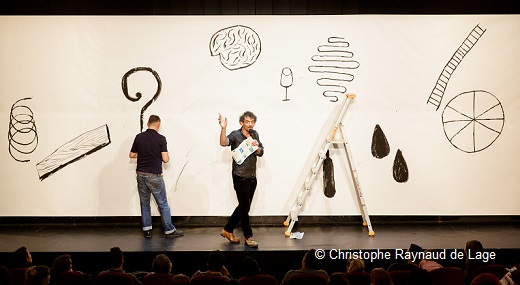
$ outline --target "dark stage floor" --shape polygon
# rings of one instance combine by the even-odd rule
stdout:
[[[411,242],[426,248],[444,249],[463,248],[467,240],[475,239],[481,241],[486,248],[515,249],[520,248],[520,225],[470,224],[433,225],[401,224],[399,225],[374,225],[375,237],[369,237],[366,228],[359,226],[306,226],[296,229],[304,233],[303,239],[299,240],[284,237],[284,227],[254,227],[255,239],[261,244],[257,251],[278,251],[305,250],[310,248],[333,249],[360,249],[365,250],[407,248]],[[148,251],[208,251],[216,249],[224,251],[244,251],[251,250],[242,243],[237,245],[231,244],[219,235],[221,228],[213,227],[179,228],[185,232],[185,237],[165,239],[160,228],[154,228],[152,239],[145,239],[138,227],[102,227],[68,226],[64,227],[52,226],[18,226],[18,227],[0,227],[0,252],[10,252],[23,244],[33,251],[42,252],[103,252],[113,246],[118,246],[127,251],[143,252]],[[235,230],[235,235],[240,238],[240,230]]]
[[[295,269],[301,267],[301,259],[309,248],[322,249],[327,253],[337,250],[348,252],[360,251],[373,253],[379,250],[390,253],[390,259],[378,258],[371,260],[365,259],[367,270],[377,267],[387,268],[392,262],[406,262],[395,255],[396,249],[407,249],[412,242],[426,248],[447,250],[448,254],[456,249],[463,249],[466,241],[475,239],[481,241],[485,248],[496,253],[496,259],[489,262],[515,266],[520,260],[520,227],[519,223],[507,224],[411,224],[388,224],[374,225],[375,237],[369,237],[367,229],[361,226],[350,225],[332,226],[303,226],[293,229],[305,233],[302,240],[290,239],[284,236],[285,227],[253,227],[255,238],[260,244],[259,248],[252,249],[245,246],[242,238],[240,244],[231,244],[219,235],[221,227],[204,227],[178,228],[185,232],[185,237],[165,239],[160,227],[155,228],[151,239],[145,239],[139,227],[129,226],[114,227],[102,226],[0,226],[0,264],[7,264],[11,252],[24,244],[33,254],[34,263],[51,265],[54,258],[63,253],[72,254],[74,269],[95,275],[107,267],[104,261],[106,254],[111,247],[118,246],[125,252],[125,269],[130,272],[141,271],[151,271],[151,264],[156,254],[161,253],[167,254],[174,264],[174,273],[192,274],[204,265],[208,252],[217,249],[225,252],[227,266],[233,276],[240,277],[242,260],[246,256],[251,256],[257,260],[264,271],[280,280],[289,269]],[[340,258],[336,251],[334,257],[326,256],[321,264],[330,273],[345,270],[346,260]],[[441,262],[445,266],[464,266],[463,261],[448,257]],[[240,231],[236,230],[235,234],[240,237]]]

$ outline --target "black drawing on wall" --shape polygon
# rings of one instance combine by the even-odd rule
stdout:
[[[285,99],[281,100],[284,101],[288,101],[291,99],[288,99],[288,88],[292,86],[293,82],[293,75],[292,70],[288,67],[284,67],[281,72],[280,81],[280,85],[285,88]]]
[[[371,152],[374,157],[380,159],[386,157],[390,152],[390,147],[386,137],[383,131],[380,126],[376,123],[372,137]]]
[[[29,159],[19,158],[30,154],[35,150],[38,145],[38,136],[33,111],[26,105],[21,104],[22,101],[28,100],[32,98],[23,98],[16,101],[12,106],[10,112],[10,117],[8,134],[9,152],[12,158],[19,162],[29,162]]]
[[[407,164],[404,158],[400,149],[398,149],[396,155],[394,159],[393,170],[393,176],[394,180],[400,183],[403,183],[408,181],[409,176],[409,172]]]
[[[445,135],[449,142],[456,148],[467,153],[473,153],[481,151],[487,148],[496,141],[502,132],[505,121],[505,114],[501,102],[492,94],[486,91],[478,90],[461,93],[448,102],[442,114],[442,122]]]
[[[477,42],[486,30],[477,25],[469,34],[452,56],[448,62],[444,67],[436,82],[436,83],[426,103],[432,105],[438,110],[440,106],[443,97],[449,81],[452,75],[455,71],[458,66],[462,61],[467,54]]]
[[[82,134],[61,146],[50,155],[36,165],[40,180],[43,180],[64,167],[85,157],[103,148],[111,143],[108,125],[103,125],[99,127]]]
[[[354,80],[354,75],[350,73],[350,70],[357,69],[360,65],[358,61],[352,59],[354,55],[351,51],[348,50],[349,44],[344,37],[328,37],[328,44],[322,45],[317,48],[319,54],[311,57],[314,64],[309,66],[308,71],[316,73],[323,73],[323,76],[316,81],[319,86],[330,88],[323,92],[323,96],[330,98],[330,102],[337,102],[339,95],[345,94],[347,89],[346,84]]]
[[[252,29],[246,26],[237,25],[222,29],[216,32],[211,38],[209,46],[211,56],[218,56],[222,65],[229,70],[235,70],[247,67],[255,63],[261,52],[261,43],[258,34]]]
[[[153,97],[142,107],[140,115],[140,130],[142,133],[144,124],[143,119],[144,113],[149,106],[159,97],[162,87],[162,83],[158,73],[149,67],[137,67],[132,69],[131,69],[123,75],[121,86],[122,84],[122,90],[124,94],[127,99],[133,102],[140,100],[142,96],[141,92],[137,92],[134,97],[130,96],[128,90],[128,80],[129,76],[136,72],[141,71],[146,71],[152,73],[155,78],[157,82],[157,89]]]
[[[329,156],[329,151],[328,152],[327,150],[326,157],[323,162],[323,177],[324,195],[329,198],[331,198],[335,196],[336,192],[334,176],[334,167],[332,159]]]

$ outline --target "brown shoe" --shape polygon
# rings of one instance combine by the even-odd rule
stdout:
[[[228,232],[224,229],[222,229],[220,234],[221,236],[226,238],[232,243],[238,243],[241,241],[233,235],[233,233]]]

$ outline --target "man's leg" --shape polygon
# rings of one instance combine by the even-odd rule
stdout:
[[[233,235],[233,231],[238,225],[241,219],[241,214],[243,206],[241,200],[244,195],[242,193],[245,186],[245,179],[235,175],[233,175],[233,183],[234,187],[239,203],[230,217],[227,223],[224,228],[221,232],[221,236],[225,237],[232,243],[238,243],[241,241]]]
[[[238,202],[239,203],[230,217],[227,223],[224,228],[228,232],[232,233],[233,231],[238,225],[242,218],[242,214],[246,206],[248,211],[249,206],[247,206],[247,200],[248,194],[247,196],[248,191],[247,190],[248,186],[245,178],[240,177],[233,174],[233,181],[234,189],[236,193]]]
[[[257,178],[247,178],[247,184],[244,190],[242,203],[244,204],[241,214],[241,220],[242,228],[244,235],[245,239],[251,238],[253,235],[250,223],[249,213],[251,204],[253,199],[257,184]]]
[[[174,232],[175,228],[172,222],[170,208],[168,204],[165,185],[163,178],[164,177],[158,176],[152,177],[148,180],[149,186],[156,202],[158,206],[161,217],[163,227],[165,234],[169,234]]]
[[[144,175],[138,173],[137,176],[138,191],[140,199],[140,204],[142,223],[142,227],[143,231],[148,231],[152,229],[151,209],[150,206],[150,190],[149,190],[146,182],[148,177]]]

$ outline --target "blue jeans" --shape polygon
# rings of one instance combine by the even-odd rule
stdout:
[[[172,222],[171,217],[170,208],[167,200],[165,184],[162,175],[151,174],[137,173],[137,178],[138,190],[140,198],[140,203],[142,222],[143,231],[152,230],[152,222],[150,200],[152,194],[158,206],[165,234],[173,233],[176,230]]]

